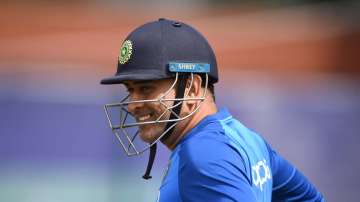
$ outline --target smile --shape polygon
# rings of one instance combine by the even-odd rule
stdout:
[[[137,119],[140,121],[144,121],[150,118],[151,116],[149,113],[148,115],[142,116]]]

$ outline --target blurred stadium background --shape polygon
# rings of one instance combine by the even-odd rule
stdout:
[[[287,0],[256,1],[176,0],[136,1],[124,0],[28,1],[15,0],[0,2],[0,202],[111,202],[115,201],[134,202],[155,201],[169,152],[161,146],[154,170],[154,179],[147,181],[141,180],[147,161],[147,154],[139,158],[127,158],[117,144],[107,124],[102,105],[119,99],[123,93],[121,86],[99,86],[100,78],[114,74],[119,47],[129,31],[144,23],[163,17],[186,22],[194,26],[206,36],[215,49],[221,73],[220,83],[215,87],[218,106],[228,106],[235,116],[247,125],[260,133],[284,156],[296,165],[316,185],[329,201],[357,201],[360,184],[359,138],[360,126],[360,62],[359,58],[360,38],[360,1],[334,1]]]

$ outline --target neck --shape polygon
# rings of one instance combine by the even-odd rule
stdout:
[[[217,112],[217,108],[215,104],[216,103],[210,102],[212,103],[204,102],[200,108],[200,109],[187,119],[184,120],[179,122],[175,128],[173,132],[168,138],[167,140],[163,142],[170,150],[174,150],[179,141],[193,128],[202,120],[207,116],[210,115],[214,114]]]

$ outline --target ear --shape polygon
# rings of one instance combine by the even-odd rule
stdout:
[[[185,94],[187,94],[186,98],[196,98],[201,96],[202,92],[201,85],[203,81],[202,80],[201,76],[197,74],[193,74],[193,77],[190,76],[187,81],[186,87]],[[191,103],[193,104],[197,102],[198,101],[194,100],[192,101],[188,101],[185,103]]]

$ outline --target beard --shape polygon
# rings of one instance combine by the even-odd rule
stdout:
[[[141,139],[145,142],[149,143],[153,143],[155,141],[161,136],[165,129],[166,123],[156,123],[152,124],[146,124],[139,126],[139,135]]]
[[[168,122],[163,122],[159,123],[155,123],[140,125],[139,128],[139,135],[140,137],[143,141],[148,143],[152,143],[158,139],[164,132],[166,128],[166,126]],[[150,119],[146,121],[154,121],[158,119],[163,113],[165,109],[154,112],[153,113],[153,114]],[[158,120],[168,120],[170,117],[170,112],[168,111]]]

